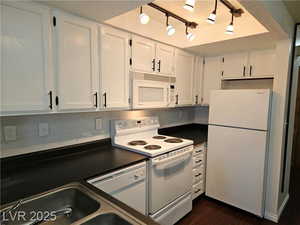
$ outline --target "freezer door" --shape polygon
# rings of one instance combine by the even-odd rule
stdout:
[[[264,202],[264,188],[267,146],[266,142],[267,138],[267,132],[261,131],[213,126],[209,126],[208,139],[206,185],[206,195],[252,213],[259,216],[263,216]]]
[[[236,127],[264,130],[268,130],[268,120],[269,110],[271,91],[267,89],[261,89],[259,90],[222,90],[212,91],[210,98],[209,120],[209,124]]]

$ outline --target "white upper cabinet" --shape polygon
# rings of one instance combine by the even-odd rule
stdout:
[[[174,76],[174,63],[175,51],[174,47],[155,42],[146,38],[140,37],[133,34],[132,41],[132,71],[137,72],[145,73],[154,74],[165,76]]]
[[[269,49],[265,50],[251,51],[249,55],[249,73],[248,71],[249,76],[254,77],[273,77],[274,75],[275,51],[272,49]]]
[[[209,105],[210,93],[212,90],[216,90],[221,89],[221,57],[217,56],[219,57],[206,57],[205,60],[203,78],[202,91],[203,89],[202,98],[202,104],[205,105]]]
[[[101,103],[103,108],[129,108],[129,44],[130,36],[128,33],[105,26],[100,26],[100,54],[101,82],[100,82],[102,93],[102,99]]]
[[[97,55],[97,24],[88,20],[68,14],[60,12],[55,12],[54,15],[56,19],[56,25],[54,28],[56,45],[55,45],[57,73],[57,95],[59,100],[58,107],[59,110],[79,110],[96,109],[98,104],[98,70],[97,66],[98,62]]]
[[[157,73],[162,74],[160,75],[174,76],[174,48],[170,46],[158,43],[156,47],[156,59],[157,67],[156,69]]]
[[[132,70],[136,72],[150,73],[154,73],[156,70],[155,54],[155,50],[156,46],[154,42],[148,39],[133,35],[132,40]]]
[[[196,104],[201,104],[202,92],[203,71],[203,57],[197,56],[195,58],[194,74],[193,83],[193,104],[198,105]]]
[[[193,104],[193,88],[192,81],[193,83],[194,63],[194,55],[188,53],[184,51],[177,49],[175,51],[175,60],[176,88],[176,104],[179,105],[188,105]]]
[[[48,9],[37,4],[26,2],[20,2],[8,3],[4,5],[0,5],[1,9],[1,23],[2,27],[1,32],[2,39],[1,46],[1,114],[18,114],[51,111],[51,105],[52,99],[49,98],[53,95],[52,85],[52,77],[50,61],[50,44],[49,40],[51,27],[50,16]]]
[[[234,53],[225,55],[222,59],[222,76],[225,78],[240,78],[246,76],[246,72],[248,61],[248,52],[240,52],[238,53]]]

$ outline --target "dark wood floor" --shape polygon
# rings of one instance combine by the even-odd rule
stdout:
[[[211,199],[204,196],[199,198],[195,200],[193,207],[193,211],[175,225],[276,225],[276,223],[271,222],[267,220],[261,219],[248,213],[243,211]],[[293,169],[291,174],[290,195],[290,199],[284,211],[278,224],[281,225],[300,225],[300,169]]]

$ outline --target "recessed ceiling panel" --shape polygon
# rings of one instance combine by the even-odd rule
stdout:
[[[164,14],[146,5],[143,8],[143,12],[150,16],[150,20],[148,24],[141,24],[138,18],[139,12],[138,8],[105,21],[107,23],[113,26],[121,28],[128,31],[179,47],[186,48],[216,42],[228,40],[266,33],[268,30],[261,24],[235,0],[230,0],[231,3],[238,8],[242,8],[245,13],[240,17],[234,19],[234,35],[225,34],[226,26],[230,23],[231,15],[228,8],[219,2],[218,6],[216,24],[210,24],[205,21],[214,8],[214,0],[200,0],[196,1],[194,13],[183,9],[184,0],[156,0],[154,3],[188,20],[193,21],[199,24],[197,28],[189,31],[193,32],[197,37],[192,41],[187,40],[185,33],[185,28],[184,24],[172,18],[169,19],[169,24],[171,24],[175,27],[176,31],[173,36],[168,36],[166,32],[166,18]]]

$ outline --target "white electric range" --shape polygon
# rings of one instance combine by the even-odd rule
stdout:
[[[148,214],[156,221],[163,225],[173,225],[185,215],[192,210],[192,198],[191,194],[192,184],[192,163],[193,141],[185,139],[177,138],[158,134],[159,122],[157,117],[146,117],[146,118],[127,120],[118,120],[112,121],[111,126],[112,141],[113,145],[127,150],[136,152],[150,157],[147,163],[148,179]]]

